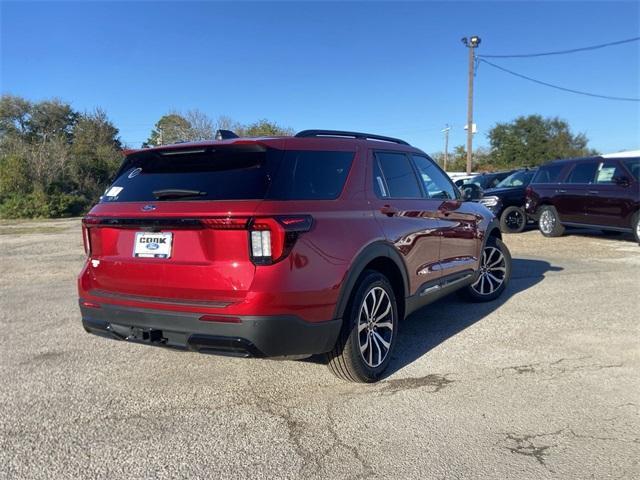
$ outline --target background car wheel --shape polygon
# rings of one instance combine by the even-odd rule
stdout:
[[[510,206],[504,210],[500,217],[500,228],[503,233],[519,233],[523,231],[527,222],[526,214],[522,208],[514,206]]]
[[[632,225],[633,233],[635,239],[640,245],[640,212],[637,212],[634,217],[632,221]]]
[[[505,244],[498,238],[494,237],[490,237],[483,249],[480,260],[480,268],[476,280],[463,291],[468,299],[477,302],[491,301],[499,297],[505,289],[510,279],[512,261],[510,253]]]
[[[367,270],[363,274],[348,304],[343,321],[343,327],[334,349],[327,354],[328,366],[335,375],[347,381],[360,382],[376,382],[389,364],[396,340],[398,325],[398,312],[395,295],[387,278],[379,272]]]
[[[560,237],[564,232],[565,228],[561,223],[555,207],[551,206],[544,206],[541,210],[538,224],[540,232],[545,236],[550,237]]]

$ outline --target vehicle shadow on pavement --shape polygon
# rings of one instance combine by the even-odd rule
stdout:
[[[405,321],[400,323],[398,339],[389,367],[385,373],[385,377],[389,376],[420,358],[428,352],[470,326],[481,320],[504,304],[513,296],[532,287],[543,280],[547,272],[563,271],[563,267],[553,266],[547,261],[518,258],[513,260],[511,281],[501,297],[493,301],[485,303],[473,303],[465,300],[455,293],[437,301],[411,314]]]
[[[566,236],[577,236],[593,238],[597,238],[614,241],[624,241],[632,243],[637,243],[632,233],[612,231],[605,231],[594,229],[583,229],[567,227],[564,234]]]

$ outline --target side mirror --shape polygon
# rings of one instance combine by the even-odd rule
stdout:
[[[474,184],[466,184],[461,188],[462,194],[462,201],[476,201],[482,198],[483,194],[482,189],[478,186]]]

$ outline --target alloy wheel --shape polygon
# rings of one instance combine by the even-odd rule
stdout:
[[[519,229],[524,222],[524,217],[520,211],[515,210],[507,214],[506,223],[510,230],[515,230]]]
[[[372,368],[376,368],[382,364],[388,355],[393,337],[393,326],[394,318],[392,305],[390,297],[384,289],[380,287],[374,287],[366,294],[361,306],[358,319],[358,334],[360,354],[367,365]]]
[[[552,232],[555,225],[556,219],[549,210],[544,210],[541,215],[539,222],[540,228],[542,232],[548,234]]]
[[[480,273],[477,279],[471,286],[474,291],[480,295],[489,295],[496,291],[504,282],[506,271],[506,261],[502,252],[497,248],[493,246],[488,246],[483,250],[480,265]]]

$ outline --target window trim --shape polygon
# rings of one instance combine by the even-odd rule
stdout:
[[[375,183],[376,182],[374,169],[372,169],[372,174],[373,190],[376,198],[383,200],[387,199],[396,200],[424,200],[428,199],[425,195],[424,189],[422,183],[419,178],[417,169],[409,153],[404,151],[377,149],[372,149],[371,152],[374,160],[379,168],[385,188],[390,196],[382,197],[376,192]],[[412,171],[421,196],[419,197],[399,197],[391,196],[386,177],[379,160],[378,155],[381,153],[394,154],[403,156],[407,159]]]

